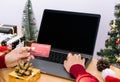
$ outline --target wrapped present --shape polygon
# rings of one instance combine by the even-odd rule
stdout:
[[[16,25],[12,25],[2,24],[0,26],[0,33],[13,34],[17,34],[17,26]]]
[[[40,77],[40,70],[35,68],[33,68],[32,63],[26,62],[22,62],[20,63],[16,66],[14,71],[9,74],[9,82],[36,82]]]
[[[2,26],[4,27],[13,29],[12,34],[17,34],[17,25],[13,25],[3,24]]]
[[[32,68],[32,72],[30,76],[22,76],[16,75],[18,74],[14,71],[10,73],[9,74],[9,82],[36,82],[40,77],[40,70],[35,68]]]
[[[0,39],[0,46],[8,46],[9,49],[13,49],[17,47],[23,47],[24,45],[24,38],[25,37],[21,36],[14,34],[15,35],[7,34],[1,34]]]

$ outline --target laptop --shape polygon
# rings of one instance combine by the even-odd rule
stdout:
[[[45,73],[56,76],[72,80],[76,80],[68,73],[67,73],[63,66],[63,63],[66,58],[68,53],[70,52],[74,54],[81,54],[85,59],[85,67],[87,68],[93,56],[94,49],[97,35],[100,19],[101,16],[98,14],[85,13],[68,11],[58,10],[49,9],[45,9],[43,13],[43,15],[42,19],[38,36],[37,41],[37,43],[43,44],[47,44],[51,45],[51,50],[48,58],[40,57],[38,57],[36,56],[35,60],[32,60],[33,66],[41,70],[42,73]]]

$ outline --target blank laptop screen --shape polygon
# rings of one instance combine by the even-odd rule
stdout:
[[[72,52],[76,52],[88,54],[92,55],[94,50],[95,43],[98,29],[99,26],[100,16],[99,14],[91,14],[87,13],[73,12],[63,11],[55,10],[45,9],[43,15],[42,21],[40,27],[40,29],[37,41],[39,43],[46,44],[50,44],[53,49],[64,50]]]

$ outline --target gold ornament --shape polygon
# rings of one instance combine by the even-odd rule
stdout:
[[[115,21],[112,22],[114,23],[110,25],[112,31],[113,30],[116,28]]]
[[[116,60],[117,58],[116,62],[119,63],[120,63],[120,56],[116,56]]]

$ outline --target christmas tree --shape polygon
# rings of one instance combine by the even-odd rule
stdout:
[[[120,4],[116,4],[115,6],[115,10],[114,14],[115,18],[114,20],[111,20],[110,24],[110,28],[111,28],[109,32],[108,31],[108,36],[109,36],[107,40],[105,42],[105,49],[101,49],[98,53],[97,51],[97,55],[101,56],[102,57],[108,61],[112,64],[119,64],[120,66]]]
[[[32,4],[30,0],[28,0],[26,3],[23,13],[22,27],[22,31],[25,38],[25,40],[30,40],[28,41],[35,40],[36,40],[38,30],[37,29],[36,25],[33,11],[32,6]]]

